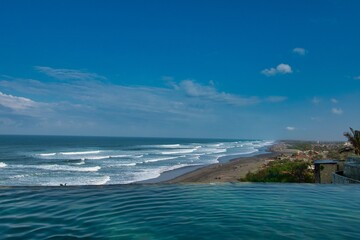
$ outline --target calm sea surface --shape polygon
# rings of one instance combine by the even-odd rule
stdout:
[[[73,239],[82,238],[91,239],[95,238],[108,239],[337,239],[360,239],[360,186],[356,185],[256,184],[234,184],[202,185],[130,185],[74,187],[16,187],[0,188],[0,235],[2,239]]]
[[[193,168],[219,162],[223,159],[259,153],[266,146],[272,145],[273,141],[202,139],[129,138],[103,137],[71,137],[49,136],[0,136],[0,186],[32,186],[36,185],[49,186],[57,186],[61,184],[74,185],[90,185],[123,184],[152,179],[159,177],[161,173],[176,169]]]

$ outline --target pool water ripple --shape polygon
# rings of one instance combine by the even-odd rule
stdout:
[[[326,186],[306,184],[234,184],[198,185],[151,185],[64,187],[16,187],[0,188],[0,236],[5,238],[40,239],[73,238],[138,239],[246,239],[253,238],[282,239],[360,239],[360,185],[330,185]]]

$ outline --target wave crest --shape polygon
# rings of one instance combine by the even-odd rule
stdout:
[[[7,166],[7,164],[2,162],[0,162],[0,168],[3,168]]]
[[[83,172],[96,172],[102,168],[100,166],[88,167],[81,167],[71,166],[52,164],[54,165],[41,165],[34,167],[36,168],[45,170],[56,171],[66,171]]]

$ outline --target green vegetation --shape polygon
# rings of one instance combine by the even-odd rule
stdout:
[[[350,127],[351,132],[345,132],[344,135],[346,137],[353,147],[355,154],[360,155],[360,132],[359,130],[355,130],[351,128]]]
[[[314,183],[315,180],[313,170],[309,167],[313,164],[310,162],[299,160],[291,161],[287,159],[284,160],[274,161],[269,163],[266,168],[262,169],[255,173],[248,173],[245,178],[241,179],[241,181],[254,182],[275,182],[304,183]]]

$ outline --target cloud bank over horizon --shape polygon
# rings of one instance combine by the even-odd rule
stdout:
[[[278,96],[271,96],[263,98],[254,96],[246,97],[218,91],[213,84],[204,85],[190,79],[174,82],[168,87],[127,86],[98,81],[108,79],[98,74],[72,69],[59,69],[48,67],[35,67],[36,70],[49,76],[56,80],[49,82],[31,79],[24,79],[9,77],[0,80],[0,87],[10,92],[18,92],[19,96],[15,96],[0,92],[0,111],[7,114],[0,118],[4,128],[19,127],[26,128],[34,124],[40,129],[54,130],[54,134],[62,131],[66,134],[73,131],[74,126],[83,134],[88,130],[90,135],[107,135],[111,133],[117,135],[131,135],[131,132],[111,131],[117,123],[127,129],[131,128],[136,129],[135,134],[141,135],[141,132],[146,133],[139,125],[148,124],[155,130],[151,131],[154,136],[162,136],[166,134],[158,130],[163,128],[164,124],[169,126],[193,123],[200,125],[204,122],[215,121],[221,114],[229,114],[234,109],[265,103],[278,103],[286,100],[286,97]],[[103,129],[105,125],[109,129],[102,131],[92,131],[87,128],[96,128]],[[51,96],[51,101],[40,101]]]
[[[190,129],[182,131],[194,125],[200,126],[200,133],[204,131],[201,127],[205,127],[222,125],[226,122],[234,122],[238,116],[238,124],[245,123],[241,128],[246,133],[246,129],[258,128],[257,120],[262,114],[254,114],[253,109],[270,104],[276,109],[278,105],[287,100],[288,96],[242,96],[217,90],[213,81],[206,84],[202,84],[194,80],[187,79],[176,82],[173,77],[162,78],[171,83],[160,87],[138,86],[128,86],[109,83],[106,77],[98,74],[72,69],[58,69],[50,67],[34,67],[35,70],[53,78],[55,81],[45,81],[11,77],[7,76],[0,79],[0,87],[8,92],[17,92],[17,96],[0,92],[0,121],[3,133],[9,133],[4,129],[23,131],[28,128],[28,134],[57,134],[135,136],[170,136],[169,132],[179,137],[191,136],[196,137],[224,137],[226,136],[212,134],[204,135]],[[342,108],[332,108],[331,113],[340,116],[343,112]],[[296,128],[288,126],[284,128],[289,132],[293,132]],[[328,101],[337,105],[338,100],[333,98]],[[280,122],[278,128],[283,128]],[[259,137],[255,133],[254,138]],[[231,132],[231,128],[226,131]],[[247,134],[251,135],[250,130]]]
[[[360,108],[356,107],[360,99],[360,67],[358,59],[360,52],[360,34],[353,30],[358,28],[360,2],[347,2],[336,0],[331,4],[321,2],[255,1],[212,1],[206,4],[199,1],[186,2],[176,0],[172,1],[111,1],[107,3],[96,1],[86,4],[76,1],[35,1],[21,9],[17,1],[4,1],[0,3],[0,53],[0,134],[38,134],[172,137],[344,140],[342,132],[350,127],[360,130]]]

